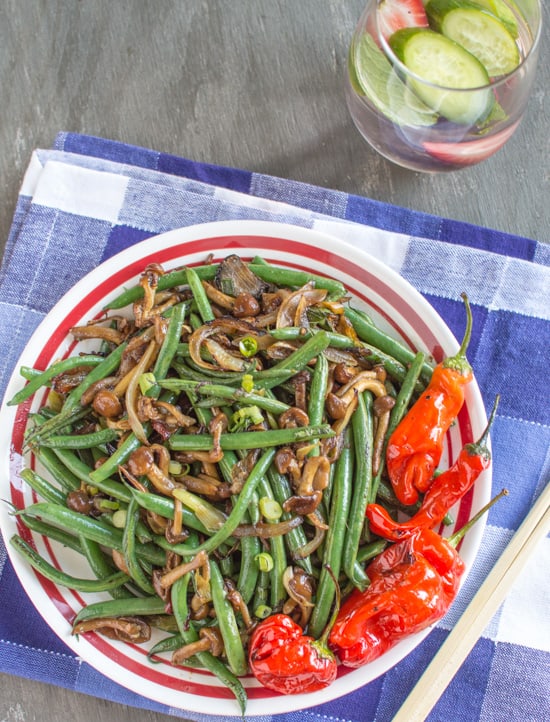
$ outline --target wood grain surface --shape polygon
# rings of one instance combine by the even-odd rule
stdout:
[[[24,171],[34,147],[50,147],[58,131],[66,130],[102,136],[216,164],[229,165],[320,185],[423,211],[545,241],[550,241],[550,80],[549,45],[550,3],[543,2],[545,21],[538,72],[528,111],[517,133],[501,152],[481,165],[453,173],[432,175],[403,170],[380,157],[360,138],[347,112],[343,88],[347,44],[364,4],[360,0],[36,0],[0,0],[0,250],[4,247]],[[92,720],[148,722],[172,719],[15,677],[0,675],[0,722],[88,722]]]

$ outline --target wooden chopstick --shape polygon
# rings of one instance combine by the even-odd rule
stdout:
[[[489,622],[496,612],[539,541],[550,532],[550,485],[548,483],[488,576],[439,650],[391,722],[423,722],[451,681]]]

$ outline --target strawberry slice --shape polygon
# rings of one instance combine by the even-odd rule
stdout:
[[[413,27],[428,27],[429,25],[427,16],[423,5],[422,0],[383,0],[377,7],[379,33],[387,40],[393,33],[404,28]]]
[[[423,147],[426,152],[433,157],[445,163],[462,167],[476,164],[492,155],[504,145],[507,140],[511,137],[519,124],[519,120],[517,122],[493,136],[482,137],[476,140],[456,143],[424,142]]]

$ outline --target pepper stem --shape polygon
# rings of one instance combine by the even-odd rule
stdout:
[[[325,568],[332,580],[335,586],[336,600],[332,614],[317,642],[326,647],[328,638],[339,612],[341,603],[341,593],[340,586],[331,567],[327,564]]]
[[[493,406],[488,422],[485,429],[476,444],[476,446],[486,446],[487,439],[489,435],[489,432],[493,423],[499,403],[500,399],[500,394],[497,394]]]
[[[466,351],[470,342],[473,323],[472,313],[469,301],[467,295],[464,291],[461,296],[465,304],[467,318],[466,323],[466,327],[462,342],[458,352],[457,356],[463,357],[466,355]]]
[[[456,354],[447,358],[443,362],[443,367],[453,369],[462,374],[467,374],[472,370],[466,356],[466,352],[471,339],[473,320],[470,304],[466,293],[464,292],[460,295],[464,302],[466,311],[466,327],[460,347]]]
[[[457,531],[446,539],[449,544],[455,548],[463,537],[492,506],[503,497],[508,495],[508,489],[502,489],[500,493],[494,497],[483,507],[465,524]]]

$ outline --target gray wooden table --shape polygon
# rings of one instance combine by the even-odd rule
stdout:
[[[539,71],[528,111],[519,130],[503,151],[484,164],[452,174],[424,175],[400,169],[378,156],[358,135],[348,115],[343,94],[343,77],[347,45],[364,0],[70,0],[2,0],[0,4],[0,248],[4,247],[24,170],[34,147],[49,147],[59,130],[76,131],[137,144],[207,162],[235,166],[359,194],[398,205],[542,240],[550,241],[550,80],[549,45],[550,5],[544,2],[545,27]],[[15,677],[0,675],[0,719],[7,722],[100,721],[160,722],[165,718]]]

